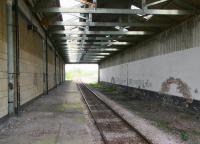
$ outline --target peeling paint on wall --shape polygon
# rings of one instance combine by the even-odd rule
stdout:
[[[191,103],[193,102],[192,97],[190,90],[190,87],[184,82],[180,79],[178,78],[170,77],[162,83],[161,92],[166,93],[168,93],[170,90],[172,84],[175,84],[177,87],[177,91],[182,94],[182,95],[186,100],[187,103]]]

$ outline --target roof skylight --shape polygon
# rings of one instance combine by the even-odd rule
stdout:
[[[142,17],[146,20],[148,20],[152,18],[154,16],[152,15],[145,15],[137,14],[138,16]],[[134,5],[131,5],[131,9],[140,9],[140,8]]]
[[[68,41],[67,43],[68,45],[66,46],[70,49],[68,50],[73,49],[73,52],[75,53],[68,52],[69,60],[70,62],[74,62],[78,61],[79,57],[80,59],[79,49],[77,49],[78,47],[78,45],[76,45],[77,41]],[[65,8],[69,8],[81,6],[81,3],[75,0],[60,0],[60,3],[61,7]],[[66,21],[66,22],[70,21],[71,22],[79,22],[79,15],[81,14],[72,14],[62,13],[62,17],[64,22]],[[79,28],[78,27],[70,26],[65,26],[65,30],[67,31],[71,30],[69,31],[79,31]]]

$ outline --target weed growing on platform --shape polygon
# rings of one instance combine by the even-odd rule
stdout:
[[[183,141],[187,141],[189,138],[189,136],[187,132],[183,131],[181,131],[180,136],[180,137]]]

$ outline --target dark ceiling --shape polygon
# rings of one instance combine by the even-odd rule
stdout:
[[[170,28],[191,17],[199,14],[200,2],[199,0],[146,0],[146,4],[144,0],[142,5],[142,0],[92,0],[76,0],[82,3],[81,9],[93,9],[94,11],[100,9],[104,8],[104,11],[111,9],[121,10],[130,10],[132,4],[142,10],[146,8],[148,9],[141,15],[134,13],[122,14],[118,13],[116,14],[112,14],[108,12],[99,13],[93,12],[86,12],[79,15],[87,19],[79,18],[79,23],[62,22],[62,16],[60,11],[54,11],[50,8],[59,8],[60,6],[59,0],[26,0],[32,8],[40,21],[41,25],[48,31],[48,35],[56,47],[65,59],[67,63],[98,63],[107,57],[116,53],[120,52],[128,47],[133,46],[144,40],[149,38],[165,30]],[[79,32],[75,33],[76,37],[71,36],[69,31],[66,35],[64,27],[66,25],[73,25],[73,24],[77,26],[78,24]],[[74,49],[69,49],[68,44],[71,40],[75,40],[76,49],[79,49],[74,52]],[[80,57],[75,61],[70,61],[69,56],[75,54],[73,53],[78,53]],[[179,13],[171,15],[170,10],[177,10]],[[151,10],[161,10],[160,14]],[[166,10],[163,15],[162,10]],[[145,7],[150,4],[152,4],[148,7]],[[68,12],[68,8],[65,12]]]

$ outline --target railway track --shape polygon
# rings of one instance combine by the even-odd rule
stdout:
[[[96,126],[99,131],[102,138],[102,141],[106,144],[150,144],[146,139],[145,137],[144,137],[132,127],[122,118],[107,105],[92,92],[87,86],[82,83],[79,83],[78,86],[85,102],[94,121]]]

